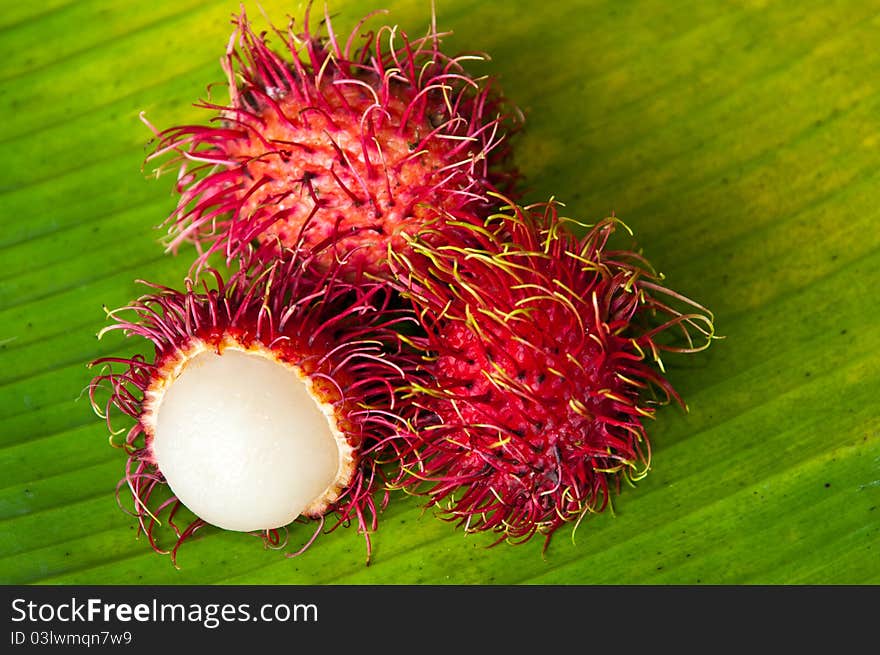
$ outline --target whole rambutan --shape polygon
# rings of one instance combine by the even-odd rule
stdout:
[[[187,279],[184,291],[151,285],[154,291],[126,307],[108,313],[115,322],[102,331],[120,330],[154,348],[154,356],[106,357],[92,363],[103,368],[89,388],[94,408],[107,420],[112,442],[128,451],[128,463],[118,491],[129,488],[134,499],[134,514],[155,551],[170,552],[159,544],[157,527],[165,520],[174,530],[173,558],[181,544],[207,522],[229,530],[259,533],[270,546],[286,545],[286,526],[299,517],[318,520],[312,540],[323,528],[325,515],[336,514],[338,525],[354,521],[366,537],[369,562],[369,532],[376,529],[377,458],[384,439],[399,430],[395,390],[417,364],[401,348],[396,329],[412,318],[394,305],[393,292],[386,286],[365,281],[355,286],[339,274],[341,266],[330,270],[316,264],[316,257],[283,250],[278,257],[267,261],[253,255],[243,257],[227,282],[212,269],[204,269],[202,279]],[[120,413],[136,420],[133,426],[115,431],[111,417]],[[196,516],[183,528],[174,522],[182,504]]]
[[[237,26],[222,63],[227,77],[230,101],[226,106],[204,101],[199,106],[214,112],[213,125],[184,125],[157,132],[157,142],[150,160],[172,155],[162,166],[179,162],[179,204],[170,219],[170,250],[189,240],[195,242],[204,257],[218,250],[231,257],[254,241],[292,248],[318,249],[326,266],[335,258],[346,258],[349,277],[363,272],[385,275],[387,251],[405,246],[403,231],[412,231],[441,212],[465,209],[476,216],[488,211],[487,191],[508,190],[514,176],[501,146],[506,132],[518,122],[516,110],[505,109],[490,80],[469,76],[462,64],[481,55],[448,56],[441,51],[441,35],[433,25],[426,36],[412,41],[394,26],[360,34],[367,16],[344,42],[334,33],[329,15],[325,16],[326,37],[310,33],[308,10],[301,32],[274,30],[282,48],[278,53],[271,48],[269,34],[254,32],[244,12],[235,19]]]
[[[552,204],[520,208],[512,205],[488,219],[481,228],[461,222],[458,232],[444,230],[442,242],[426,230],[412,240],[409,255],[397,253],[392,260],[400,291],[408,295],[419,312],[424,333],[412,341],[422,353],[427,382],[410,385],[408,400],[416,409],[409,443],[401,448],[402,473],[396,485],[427,496],[443,517],[457,522],[468,531],[491,531],[512,542],[529,540],[537,532],[549,536],[563,524],[604,509],[621,480],[637,480],[649,470],[650,449],[644,425],[659,402],[682,401],[664,377],[661,352],[694,352],[706,347],[713,337],[712,315],[705,308],[664,287],[645,259],[633,252],[609,249],[608,240],[619,221],[613,218],[600,221],[578,239]]]

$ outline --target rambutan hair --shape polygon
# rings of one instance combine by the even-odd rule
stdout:
[[[407,400],[414,405],[413,430],[400,448],[401,473],[394,485],[428,498],[428,504],[439,508],[441,516],[471,531],[490,531],[511,542],[527,541],[538,532],[548,539],[561,526],[605,509],[621,480],[635,481],[647,473],[652,453],[644,425],[659,403],[682,400],[664,376],[662,352],[692,353],[707,347],[715,334],[711,312],[661,284],[662,279],[639,253],[608,248],[609,237],[622,222],[612,217],[591,226],[576,226],[585,236],[577,237],[552,203],[519,208],[512,202],[480,226],[464,221],[454,231],[445,226],[440,240],[428,229],[411,240],[410,254],[398,253],[391,258],[399,290],[412,300],[424,332],[411,341],[422,352],[426,381],[410,385]]]
[[[281,362],[295,366],[310,380],[311,390],[333,409],[337,425],[357,455],[350,483],[320,516],[301,517],[299,521],[317,520],[314,534],[297,554],[305,550],[325,528],[325,516],[335,515],[335,521],[326,531],[355,522],[366,541],[368,563],[371,551],[370,532],[377,530],[377,511],[387,503],[387,490],[376,505],[382,475],[376,463],[385,451],[384,441],[397,433],[404,421],[396,391],[419,362],[400,342],[397,331],[414,320],[387,285],[364,281],[354,285],[340,274],[341,267],[328,270],[315,264],[315,256],[283,249],[279,256],[268,261],[252,252],[236,259],[238,266],[226,280],[217,270],[205,268],[199,275],[186,279],[184,291],[144,282],[152,291],[127,306],[107,313],[114,322],[99,333],[118,330],[151,343],[155,356],[102,357],[89,366],[102,368],[90,385],[90,397],[94,411],[107,420],[112,445],[124,448],[128,456],[124,476],[117,489],[117,499],[123,507],[122,490],[131,491],[137,523],[155,551],[176,557],[179,547],[206,523],[197,517],[185,526],[174,523],[181,504],[168,487],[151,449],[151,435],[144,415],[150,385],[193,344],[221,352],[231,341],[237,347],[267,349]],[[268,547],[285,548],[288,540],[287,528],[257,531]],[[175,540],[170,549],[159,543],[158,529],[164,520],[173,529]],[[136,421],[129,427],[115,428],[119,418]]]
[[[444,55],[434,19],[426,36],[411,40],[396,27],[383,26],[376,31],[362,31],[370,13],[343,42],[333,30],[329,14],[324,17],[325,37],[310,31],[308,8],[298,33],[292,19],[286,31],[273,30],[283,48],[280,54],[270,47],[270,34],[254,32],[244,12],[233,20],[236,27],[223,60],[231,102],[226,106],[207,101],[195,105],[215,113],[211,125],[184,125],[156,132],[155,148],[148,161],[165,158],[158,171],[178,163],[178,205],[169,219],[169,249],[176,250],[185,240],[196,243],[200,263],[217,250],[231,258],[254,240],[323,251],[325,265],[334,257],[346,256],[349,273],[385,273],[386,250],[404,245],[403,231],[413,231],[440,212],[463,210],[481,216],[490,210],[489,192],[512,193],[516,176],[507,153],[506,134],[516,130],[521,116],[496,91],[491,79],[471,77],[464,68],[465,61],[485,57],[475,53]]]

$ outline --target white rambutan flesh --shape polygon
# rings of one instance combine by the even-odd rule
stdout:
[[[408,309],[396,306],[395,292],[386,284],[365,279],[354,284],[336,269],[325,270],[314,257],[299,250],[287,250],[269,261],[253,250],[242,257],[226,279],[215,269],[204,269],[198,277],[186,279],[184,291],[144,282],[152,290],[125,307],[107,313],[113,322],[100,333],[117,330],[154,348],[154,356],[103,357],[90,364],[102,367],[89,386],[91,406],[106,421],[113,442],[129,455],[116,495],[122,509],[128,509],[119,491],[130,490],[138,526],[156,552],[170,555],[175,564],[179,548],[206,524],[261,536],[267,547],[283,549],[288,545],[288,524],[314,522],[312,537],[291,556],[305,551],[320,533],[354,523],[365,538],[369,560],[371,532],[378,528],[376,493],[385,476],[378,464],[395,460],[396,452],[390,444],[408,419],[400,413],[399,390],[421,365],[418,357],[403,348],[397,326],[411,326],[414,318]],[[128,429],[114,425],[115,419],[134,420]]]
[[[183,504],[204,521],[225,529],[237,531],[269,530],[289,524],[301,514],[321,512],[350,475],[352,450],[335,424],[331,408],[312,395],[310,381],[297,368],[275,359],[270,351],[226,348],[219,355],[216,349],[203,346],[180,359],[149,394],[147,423],[153,430],[152,453],[171,490]]]

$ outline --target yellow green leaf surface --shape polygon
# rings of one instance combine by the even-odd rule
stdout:
[[[666,360],[668,376],[691,410],[665,406],[648,427],[654,450],[649,476],[613,497],[613,511],[586,517],[575,534],[563,528],[542,556],[542,540],[490,548],[490,535],[466,535],[409,496],[393,495],[373,539],[373,564],[365,567],[363,539],[350,527],[322,536],[304,555],[290,560],[253,537],[206,528],[180,550],[179,569],[152,550],[114,500],[125,456],[108,445],[106,425],[92,412],[85,390],[93,373],[85,365],[99,355],[131,355],[135,346],[117,335],[95,338],[107,321],[102,306],[118,307],[142,293],[137,277],[180,287],[193,253],[164,254],[158,228],[173,206],[173,174],[155,179],[142,163],[151,134],[138,117],[141,111],[159,128],[208,118],[191,105],[224,78],[219,65],[239,2],[55,0],[37,3],[6,3],[0,15],[0,262],[0,582],[8,584],[344,583],[527,584],[773,584],[880,583],[880,109],[880,1],[751,1],[583,0],[551,3],[438,0],[435,6],[447,51],[478,50],[492,56],[473,71],[493,75],[526,116],[526,127],[513,144],[529,202],[557,198],[569,215],[590,223],[614,213],[632,227],[638,244],[673,288],[713,309],[720,339],[705,353]],[[429,1],[387,1],[388,19],[412,35],[424,34],[432,15]],[[345,33],[376,4],[331,1],[335,28]],[[262,0],[262,10],[278,26],[303,13],[303,3]],[[244,5],[259,24],[266,24],[258,6]],[[303,542],[308,527],[294,526],[292,538]]]

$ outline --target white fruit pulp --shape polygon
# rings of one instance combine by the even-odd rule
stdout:
[[[152,448],[157,464],[176,497],[202,520],[225,529],[237,531],[267,530],[289,524],[334,485],[341,468],[340,437],[327,407],[322,407],[312,395],[305,377],[296,369],[260,352],[226,348],[219,355],[214,349],[205,348],[185,360],[177,378],[167,381],[153,410],[154,430]]]

